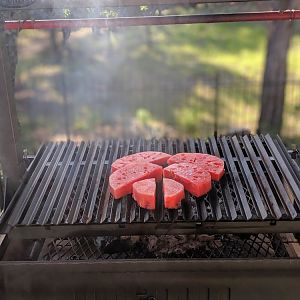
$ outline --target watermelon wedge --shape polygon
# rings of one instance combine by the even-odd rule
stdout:
[[[221,179],[225,172],[224,167],[224,161],[221,159],[215,156],[207,154],[197,153],[178,153],[168,159],[168,164],[170,165],[176,163],[189,163],[198,165],[202,169],[207,171],[210,173],[213,180],[218,181]]]
[[[205,194],[210,191],[212,187],[211,182],[211,177],[210,173],[206,171],[201,169],[198,165],[187,163],[176,163],[178,164],[173,164],[167,167],[163,171],[164,177],[172,179],[182,184],[183,184],[184,188],[193,195],[199,197]]]
[[[155,209],[156,197],[155,198],[156,192],[156,183],[154,178],[150,178],[152,179],[147,179],[136,182],[133,185],[133,197],[140,207],[147,209]]]
[[[184,190],[184,186],[180,183],[168,178],[164,178],[163,181],[163,185],[164,203],[165,207],[169,209],[175,209],[179,207],[180,205],[181,200],[185,198]]]
[[[161,152],[149,151],[145,151],[147,152],[141,152],[126,156],[123,157],[116,160],[112,165],[112,173],[128,164],[133,163],[143,162],[147,162],[163,166],[167,164],[167,160],[171,157],[171,155]]]
[[[111,193],[116,200],[128,194],[132,193],[132,187],[135,182],[150,178],[154,178],[158,181],[162,179],[162,167],[154,164],[148,163],[142,163],[132,163],[127,165],[111,174],[109,178],[109,184]]]

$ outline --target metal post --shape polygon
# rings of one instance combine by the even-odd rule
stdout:
[[[19,138],[19,127],[13,90],[13,84],[9,62],[9,57],[5,42],[5,36],[4,31],[0,29],[0,161],[3,169],[4,177],[7,178],[7,185],[6,189],[9,197],[11,196],[18,185],[23,172],[22,155]]]
[[[1,174],[0,175],[0,217],[4,209],[5,203],[3,189],[2,185]]]
[[[71,133],[70,132],[70,124],[68,99],[66,79],[66,70],[67,68],[65,58],[68,55],[67,50],[66,41],[71,31],[63,30],[63,41],[61,45],[59,43],[57,39],[57,30],[53,29],[53,30],[49,31],[50,35],[50,39],[55,59],[56,64],[61,66],[61,72],[58,78],[58,82],[56,82],[57,88],[62,98],[63,106],[63,110],[64,126],[66,138],[69,142]]]
[[[219,96],[220,80],[220,76],[218,72],[217,72],[215,76],[215,89],[214,106],[214,135],[216,136],[218,135],[219,111]]]
[[[67,89],[66,79],[67,73],[66,59],[68,58],[68,53],[66,44],[66,40],[64,40],[63,43],[62,47],[61,60],[60,58],[62,68],[61,81],[61,85],[63,101],[64,122],[66,138],[69,142],[71,137],[70,126],[69,107]]]

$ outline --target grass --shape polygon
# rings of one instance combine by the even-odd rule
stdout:
[[[25,31],[20,33],[19,44],[19,59],[17,80],[19,88],[26,91],[37,91],[30,99],[36,106],[43,105],[43,101],[55,103],[54,111],[62,111],[62,98],[59,79],[60,72],[65,72],[72,128],[74,135],[78,131],[84,139],[86,133],[103,124],[122,123],[124,128],[129,128],[130,123],[140,109],[148,111],[155,120],[155,125],[164,123],[174,128],[178,136],[191,135],[207,136],[213,133],[216,92],[216,73],[220,74],[219,83],[219,132],[223,133],[238,128],[247,128],[256,131],[260,101],[260,83],[263,74],[268,28],[262,23],[207,24],[176,26],[156,26],[147,31],[144,27],[121,29],[111,32],[104,31],[97,35],[86,29],[74,32],[68,42],[69,52],[63,66],[56,63],[52,52],[48,33],[41,31]],[[299,120],[300,94],[299,84],[288,84],[287,91],[283,135],[291,141],[300,136],[300,124]],[[36,117],[36,122],[30,122],[27,116],[30,110],[24,106],[21,114],[28,144],[36,139],[32,127],[47,126],[49,134],[45,135],[44,139],[51,139],[51,136],[63,130],[62,114],[50,113],[44,121]],[[298,77],[300,41],[299,31],[298,27],[292,41],[288,59],[289,79]]]

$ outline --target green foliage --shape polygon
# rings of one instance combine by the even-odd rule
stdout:
[[[71,10],[69,9],[63,9],[63,13],[65,18],[69,18],[71,15]]]
[[[140,109],[137,109],[135,118],[136,118],[137,121],[143,125],[150,125],[154,120],[154,118],[151,113],[147,109],[143,108],[138,108]]]
[[[79,132],[84,138],[88,132],[104,124],[112,126],[119,121],[126,130],[132,120],[149,127],[167,125],[176,129],[177,136],[186,135],[209,135],[213,133],[215,89],[215,73],[221,73],[219,92],[219,125],[220,133],[225,133],[232,128],[248,127],[255,132],[259,108],[260,86],[265,57],[267,29],[264,24],[247,23],[242,24],[206,24],[182,26],[160,26],[119,29],[112,31],[101,30],[98,38],[87,29],[79,30],[73,33],[68,41],[69,52],[64,64],[73,125],[71,132]],[[48,33],[41,31],[32,32],[26,31],[20,33],[19,45],[20,49],[18,72],[18,83],[27,94],[35,93],[32,97],[38,102],[55,102],[61,106],[61,98],[57,86],[58,75],[62,73],[62,66],[57,64],[54,59]],[[300,135],[300,126],[297,108],[299,104],[300,94],[298,86],[288,86],[284,132],[287,137]],[[296,75],[299,68],[300,61],[296,59],[300,48],[299,33],[293,39],[289,56],[289,74]],[[54,122],[49,127],[49,132],[58,132]],[[105,15],[109,17],[117,13],[108,10]],[[101,121],[98,115],[101,110]]]
[[[143,12],[147,11],[148,10],[148,6],[144,5],[145,6],[140,6],[140,10]]]
[[[107,18],[116,17],[118,16],[118,12],[112,9],[104,9],[106,10],[102,11],[101,16],[103,16]]]
[[[99,112],[95,111],[91,108],[87,106],[83,106],[75,119],[75,121],[73,125],[73,129],[75,133],[85,133],[96,129],[100,124],[101,126],[101,120]]]
[[[176,122],[178,125],[180,130],[185,133],[191,135],[195,135],[196,132],[198,132],[200,119],[199,112],[199,111],[194,109],[193,107],[182,107],[181,109],[177,109],[175,112]]]

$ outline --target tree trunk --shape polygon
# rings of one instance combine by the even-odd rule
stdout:
[[[294,23],[290,21],[273,21],[268,42],[266,59],[263,83],[261,99],[261,107],[258,132],[280,133],[282,126],[285,94],[285,90],[287,74],[287,56],[291,39],[293,32]],[[275,8],[283,10],[293,8],[297,0],[287,0],[282,2]]]
[[[57,39],[57,35],[58,31],[54,29],[53,29],[49,31],[51,47],[55,57],[55,62],[57,65],[61,65],[62,70],[60,75],[58,78],[60,79],[56,83],[57,88],[62,97],[63,105],[63,111],[64,123],[66,138],[69,142],[70,138],[70,127],[69,108],[67,94],[67,90],[65,76],[66,78],[65,71],[64,56],[66,55],[66,51],[65,47],[67,47],[63,44],[67,41],[63,41],[61,47]],[[64,36],[64,38],[68,39],[70,32],[63,32]]]

